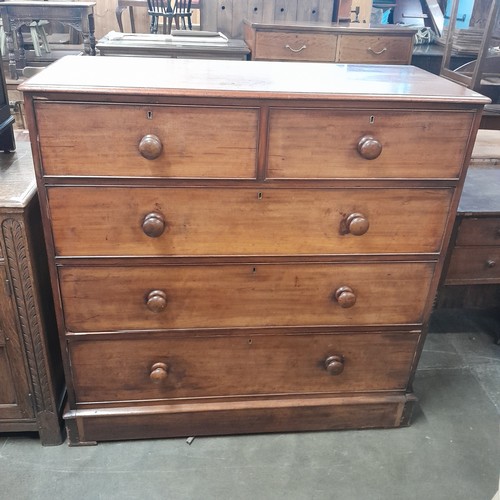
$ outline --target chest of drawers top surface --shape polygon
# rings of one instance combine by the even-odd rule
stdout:
[[[26,93],[55,93],[60,98],[73,92],[81,94],[103,94],[209,98],[213,97],[236,98],[291,99],[314,101],[319,99],[328,101],[345,100],[367,101],[380,100],[408,102],[430,102],[484,104],[490,102],[487,98],[456,84],[412,66],[384,66],[306,63],[255,61],[182,60],[152,59],[142,58],[126,60],[117,57],[95,58],[83,58],[75,56],[66,56],[20,86],[20,90]]]

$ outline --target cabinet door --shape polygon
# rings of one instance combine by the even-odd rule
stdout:
[[[30,392],[23,354],[22,340],[18,334],[17,323],[13,303],[10,297],[10,286],[5,268],[0,265],[0,384],[0,430],[3,419],[22,419],[35,417],[29,396]]]

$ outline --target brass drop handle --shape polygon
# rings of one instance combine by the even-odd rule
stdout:
[[[325,368],[327,372],[331,375],[339,375],[343,372],[344,368],[344,360],[342,356],[332,355],[327,358],[324,363]]]
[[[145,158],[149,160],[153,160],[157,158],[161,155],[163,147],[160,139],[156,135],[152,134],[146,134],[141,140],[138,147],[140,154]]]
[[[302,46],[296,49],[292,48],[289,44],[285,45],[285,48],[289,49],[290,51],[294,53],[298,53],[307,48],[307,46],[306,45],[302,45]]]
[[[150,311],[155,313],[159,313],[163,311],[166,307],[168,302],[167,297],[165,292],[161,290],[154,290],[148,293],[146,300],[146,305]]]
[[[361,138],[358,142],[357,149],[360,155],[364,158],[368,160],[372,160],[377,158],[381,154],[382,150],[382,144],[376,139],[373,136],[367,135]]]
[[[369,227],[369,222],[367,218],[363,214],[359,213],[353,213],[348,216],[346,220],[346,226],[349,233],[355,236],[359,236],[364,235],[368,231]]]
[[[370,47],[368,47],[368,51],[375,55],[380,55],[387,51],[387,48],[385,47],[378,51],[375,50]]]
[[[491,259],[487,260],[486,264],[488,268],[494,268],[496,265],[496,261]]]
[[[343,308],[349,308],[354,306],[356,302],[356,296],[354,292],[350,287],[346,286],[342,286],[335,291],[334,296],[339,305]]]
[[[166,225],[164,217],[161,213],[157,212],[153,212],[146,215],[143,220],[142,227],[143,231],[147,236],[152,238],[156,238],[162,235],[165,229]]]
[[[150,373],[150,379],[155,383],[160,383],[168,378],[168,367],[165,363],[159,362],[152,365]]]

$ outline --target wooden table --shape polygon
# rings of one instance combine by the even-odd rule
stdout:
[[[226,43],[211,42],[202,42],[200,37],[200,43],[186,41],[186,36],[175,36],[175,30],[172,35],[123,33],[111,32],[97,42],[97,47],[101,56],[128,56],[151,57],[187,58],[210,59],[239,60],[247,60],[250,50],[243,40],[231,39]]]
[[[17,79],[17,64],[22,68],[26,65],[26,60],[23,37],[21,30],[22,26],[28,26],[34,21],[41,20],[56,21],[64,25],[69,26],[82,34],[85,53],[89,55],[95,55],[94,17],[93,10],[96,2],[69,2],[47,1],[8,1],[0,3],[0,10],[8,46],[10,75],[12,79]],[[14,43],[14,32],[17,38],[17,55]]]

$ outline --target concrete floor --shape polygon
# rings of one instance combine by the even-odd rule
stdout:
[[[197,438],[189,446],[185,439],[174,439],[102,443],[93,447],[42,447],[34,435],[0,435],[0,500],[80,499],[260,499],[425,500],[492,500],[499,487],[500,457],[499,434],[500,388],[500,346],[494,345],[491,330],[500,328],[500,321],[483,314],[468,314],[442,310],[433,316],[431,327],[414,385],[420,401],[411,426],[403,429],[324,432]]]

